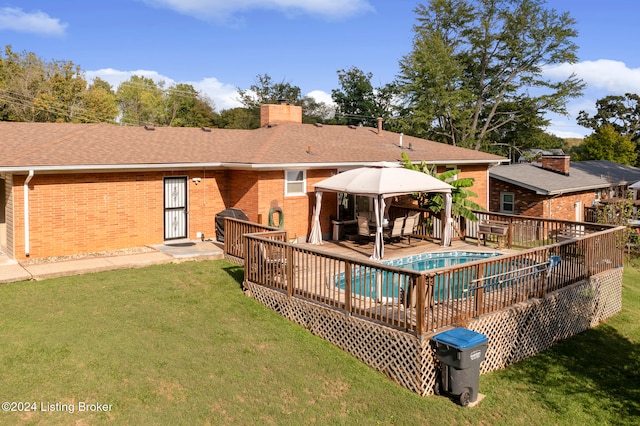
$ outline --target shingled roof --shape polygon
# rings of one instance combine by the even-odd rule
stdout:
[[[408,136],[402,137],[402,148],[399,134],[366,127],[356,127],[291,123],[271,124],[255,130],[204,129],[196,128],[156,127],[151,131],[143,127],[121,126],[102,123],[96,124],[0,122],[0,137],[2,148],[0,159],[0,171],[11,172],[30,170],[144,169],[166,167],[279,168],[295,165],[308,168],[353,166],[382,161],[400,161],[402,151],[413,161],[424,160],[431,164],[496,164],[507,160],[503,157]]]
[[[554,195],[606,188],[614,186],[631,184],[640,180],[640,169],[604,160],[591,161],[571,162],[569,174],[565,175],[544,169],[537,163],[525,163],[492,167],[489,171],[490,177],[532,190],[541,195]]]

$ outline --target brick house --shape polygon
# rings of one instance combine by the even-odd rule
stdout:
[[[261,110],[261,128],[254,130],[134,127],[97,124],[0,122],[2,154],[0,161],[0,249],[14,259],[38,258],[104,251],[162,243],[169,240],[194,239],[198,232],[215,239],[215,215],[227,207],[240,208],[252,221],[267,223],[270,211],[277,206],[283,210],[285,227],[292,236],[304,242],[310,231],[314,184],[341,171],[379,161],[400,161],[402,151],[413,161],[425,160],[443,170],[453,167],[461,169],[461,177],[475,177],[476,203],[488,206],[488,167],[506,161],[502,157],[384,131],[380,122],[378,128],[301,124],[301,107],[281,104],[263,106]],[[323,200],[322,228],[330,230],[330,217],[338,214],[338,195]]]
[[[640,169],[604,160],[575,162],[571,163],[569,155],[543,155],[539,163],[525,163],[497,166],[490,169],[490,198],[489,209],[496,212],[561,220],[583,221],[585,209],[599,202],[618,198],[625,195],[629,185],[640,180]]]

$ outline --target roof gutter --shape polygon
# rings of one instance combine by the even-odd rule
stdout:
[[[65,172],[69,173],[108,172],[130,172],[150,170],[163,170],[170,169],[174,170],[203,169],[215,169],[258,170],[272,170],[293,169],[352,168],[368,166],[384,160],[373,160],[369,161],[345,162],[336,161],[324,162],[269,163],[215,162],[179,163],[150,163],[128,164],[92,164],[70,165],[61,166],[57,165],[5,166],[0,166],[0,172],[11,173],[27,173],[31,171],[47,174]],[[501,161],[491,160],[454,160],[449,159],[428,162],[433,165],[445,165],[454,164],[458,165],[471,164],[486,164],[490,166],[500,165]],[[396,160],[401,165],[403,160]]]
[[[195,169],[199,170],[205,168],[220,168],[221,163],[215,162],[213,163],[172,163],[168,164],[162,163],[132,164],[80,165],[58,166],[10,166],[0,167],[0,172],[11,173],[25,173],[33,170],[42,173],[70,172],[68,173],[106,172],[129,171],[159,170]]]
[[[220,163],[221,167],[230,169],[249,170],[268,170],[297,169],[317,169],[330,168],[345,169],[370,166],[382,162],[380,161],[396,162],[400,165],[404,164],[402,160],[389,161],[387,160],[373,160],[369,161],[345,162],[309,162],[305,163],[301,162],[291,163],[238,163],[226,162]],[[473,164],[486,164],[490,166],[500,165],[501,161],[491,160],[440,160],[427,162],[430,165],[447,165],[454,164],[458,165]],[[420,162],[413,161],[414,164],[419,164]]]
[[[30,224],[29,211],[29,184],[32,179],[34,175],[34,170],[29,170],[28,175],[23,185],[24,193],[24,238],[25,256],[28,257],[30,256],[30,229],[29,222]]]

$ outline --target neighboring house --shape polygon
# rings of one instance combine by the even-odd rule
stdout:
[[[498,166],[490,169],[490,200],[489,209],[496,212],[563,220],[584,221],[584,207],[590,207],[600,202],[624,197],[630,185],[640,180],[640,169],[604,160],[575,162],[571,163],[569,155],[543,155],[539,163],[524,163]]]
[[[380,161],[400,161],[402,151],[413,161],[425,160],[442,171],[455,167],[461,169],[460,177],[475,177],[474,191],[480,196],[474,201],[486,207],[488,203],[488,168],[506,160],[498,156],[393,133],[374,128],[301,124],[301,107],[282,104],[262,106],[260,129],[238,130],[160,127],[131,127],[102,124],[0,122],[1,155],[0,165],[0,244],[3,251],[15,259],[36,258],[105,251],[194,238],[200,233],[207,238],[215,238],[215,215],[228,207],[240,208],[253,221],[266,224],[273,208],[283,209],[285,227],[292,238],[304,241],[309,234],[314,198],[312,185],[341,171]],[[326,194],[323,200],[321,224],[326,233],[331,229],[330,217],[355,214],[354,209],[368,209],[367,200],[350,200],[339,196]]]

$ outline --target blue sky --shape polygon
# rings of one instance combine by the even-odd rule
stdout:
[[[338,87],[337,71],[355,66],[373,74],[372,84],[379,86],[392,81],[398,72],[398,60],[410,52],[415,18],[414,9],[421,2],[409,0],[91,0],[0,0],[0,48],[10,44],[15,52],[34,52],[43,59],[72,61],[86,71],[89,80],[98,75],[115,86],[135,74],[162,80],[167,84],[188,83],[209,96],[214,101],[217,110],[238,106],[236,88],[248,89],[258,74],[268,74],[276,81],[286,81],[323,101],[330,101],[331,90]],[[585,95],[567,105],[571,116],[567,118],[553,116],[549,131],[562,137],[580,137],[591,133],[574,122],[579,110],[595,111],[595,100],[611,94],[640,93],[640,56],[636,54],[639,38],[636,27],[640,4],[637,0],[548,0],[546,5],[561,12],[568,11],[577,22],[580,63],[556,67],[547,71],[549,78],[563,78],[573,71],[588,84]]]

